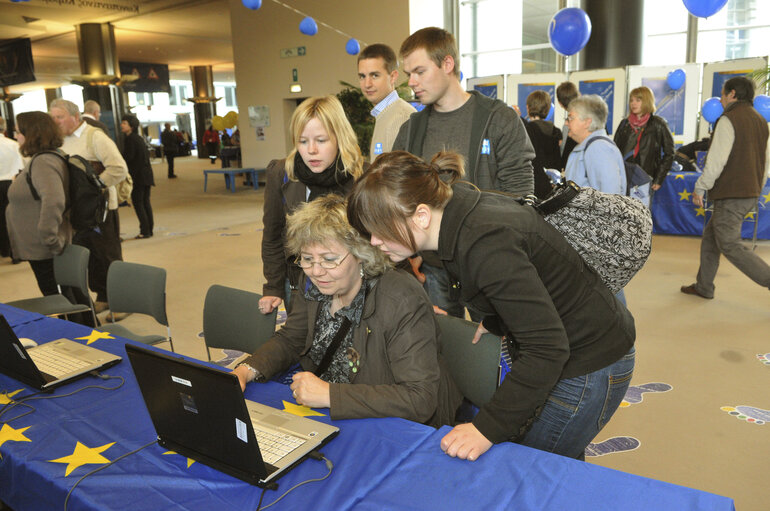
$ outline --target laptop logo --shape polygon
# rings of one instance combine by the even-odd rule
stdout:
[[[18,345],[14,344],[13,343],[14,348],[15,348],[19,355],[22,359],[26,359],[27,358],[24,353],[23,351]]]
[[[185,379],[180,378],[172,375],[171,378],[174,382],[190,387],[192,387],[192,385],[190,381]]]

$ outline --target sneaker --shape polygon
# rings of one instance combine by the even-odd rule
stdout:
[[[713,296],[708,296],[703,294],[698,291],[695,284],[692,284],[688,286],[683,286],[679,289],[682,293],[692,295],[698,296],[705,299],[713,299]]]

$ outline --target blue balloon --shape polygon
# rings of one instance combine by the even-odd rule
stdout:
[[[464,77],[462,70],[460,73],[460,80],[462,83],[462,81]]]
[[[668,73],[667,78],[667,83],[672,90],[679,90],[684,84],[686,79],[686,75],[684,69],[677,69]]]
[[[299,27],[300,32],[306,35],[313,36],[318,32],[318,28],[315,20],[311,17],[306,17],[300,22]]]
[[[770,122],[770,96],[764,94],[755,96],[753,104],[755,109],[763,116],[766,121]]]
[[[246,7],[253,10],[256,10],[260,8],[262,4],[262,0],[242,0],[242,4]]]
[[[555,111],[553,101],[550,106],[549,112],[547,115],[545,120],[550,121],[552,122],[554,118],[554,113]]]
[[[683,2],[688,11],[695,16],[705,18],[712,16],[721,10],[726,4],[728,0],[683,0]]]
[[[586,44],[590,37],[592,29],[591,21],[587,14],[581,9],[572,7],[563,9],[557,12],[553,17],[550,22],[548,31],[549,41],[554,50],[565,56],[573,55],[582,49]]]
[[[712,124],[716,122],[718,118],[722,115],[724,109],[721,103],[720,98],[716,97],[712,97],[707,100],[703,105],[702,110],[702,115],[705,120]]]
[[[347,53],[351,55],[356,55],[358,54],[360,50],[360,45],[359,43],[356,39],[352,38],[347,41],[346,46],[345,48]]]

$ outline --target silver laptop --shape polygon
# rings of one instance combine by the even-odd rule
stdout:
[[[104,369],[120,362],[122,357],[64,338],[46,343],[30,348],[25,348],[3,315],[0,315],[0,372],[39,390],[49,390],[84,376],[92,371]]]
[[[237,377],[231,373],[138,346],[126,344],[126,351],[160,444],[176,452],[252,484],[263,486],[283,475],[339,433],[338,428],[325,423],[287,413],[280,410],[245,399]]]

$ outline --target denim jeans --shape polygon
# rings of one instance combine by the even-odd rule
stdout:
[[[423,286],[430,299],[432,304],[442,309],[452,316],[460,318],[465,318],[463,305],[459,301],[459,293],[457,293],[458,298],[453,297],[450,288],[451,283],[448,273],[442,268],[423,263],[421,266],[421,270],[425,276],[426,280]]]
[[[628,353],[616,362],[602,369],[582,376],[560,380],[551,391],[539,417],[535,421],[531,429],[519,443],[523,445],[577,459],[584,459],[584,450],[609,420],[622,401],[629,386],[633,373],[636,349],[632,347]]]

